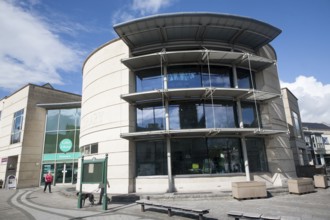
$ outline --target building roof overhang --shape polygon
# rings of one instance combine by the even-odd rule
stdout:
[[[195,100],[205,100],[213,98],[213,99],[232,100],[255,101],[264,102],[269,101],[276,98],[281,97],[281,94],[272,93],[249,89],[225,88],[211,88],[208,87],[204,88],[187,88],[173,89],[163,90],[163,89],[144,92],[136,93],[124,94],[120,97],[131,104],[136,104],[157,101],[162,101],[165,97],[169,100],[188,100],[186,99]]]
[[[35,105],[38,107],[39,107],[47,109],[51,109],[66,108],[80,108],[81,106],[81,102],[66,102],[64,103],[39,103]]]
[[[281,33],[281,30],[271,25],[251,18],[226,14],[195,12],[190,12],[186,13],[182,13],[162,14],[150,16],[114,25],[114,29],[119,36],[129,47],[133,52],[149,46],[164,45],[175,42],[192,42],[196,44],[206,43],[204,42],[222,43],[250,48],[255,50],[269,43]]]
[[[159,67],[163,65],[171,65],[194,64],[217,64],[226,65],[230,66],[235,65],[238,67],[242,67],[247,69],[251,69],[257,72],[261,71],[266,68],[276,63],[276,61],[258,56],[240,52],[221,51],[207,50],[192,50],[188,51],[176,51],[153,53],[151,54],[132,57],[130,58],[122,59],[122,63],[128,67],[131,71],[137,71],[143,69],[155,67]]]
[[[286,134],[288,131],[284,130],[260,129],[256,128],[207,128],[203,129],[192,129],[170,130],[163,130],[151,131],[139,132],[121,133],[121,138],[132,140],[140,140],[161,139],[167,137],[175,138],[203,137],[262,137],[266,136],[275,135]]]

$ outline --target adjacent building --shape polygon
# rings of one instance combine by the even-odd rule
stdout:
[[[290,90],[286,88],[282,88],[282,98],[284,106],[289,133],[290,144],[292,149],[295,166],[301,166],[310,164],[311,161],[313,161],[313,153],[308,145],[306,145],[303,129],[302,128],[300,112],[298,102],[298,100],[294,94]]]
[[[108,153],[108,178],[111,184],[110,193],[137,193],[227,190],[231,188],[231,181],[257,180],[266,181],[268,186],[284,186],[288,178],[296,176],[294,159],[289,137],[276,64],[277,60],[276,53],[270,42],[280,34],[281,30],[271,25],[254,19],[231,15],[208,13],[175,13],[146,17],[115,25],[114,29],[119,37],[96,49],[86,60],[83,66],[83,82],[81,112],[80,147],[86,157],[100,157]],[[304,147],[295,147],[294,154],[303,155]],[[292,127],[295,119],[293,114]],[[301,161],[306,159],[299,156]]]
[[[319,123],[303,122],[302,124],[305,137],[306,147],[307,145],[310,149],[312,153],[312,164],[315,165],[325,165],[330,168],[330,142],[329,144],[330,136],[330,126],[327,125],[323,123]]]
[[[0,99],[0,178],[5,183],[9,176],[13,177],[14,185],[19,188],[38,186],[43,182],[43,174],[51,170],[55,176],[55,183],[74,183],[77,178],[77,161],[80,156],[79,145],[80,115],[80,110],[81,96],[57,90],[53,88],[49,83],[42,86],[32,84],[28,84],[9,96]]]

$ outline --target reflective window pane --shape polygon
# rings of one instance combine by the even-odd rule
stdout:
[[[199,138],[195,138],[191,139],[173,139],[171,142],[172,167],[172,175],[189,174],[203,174],[206,169],[205,160],[208,160],[207,149],[205,139]]]
[[[203,87],[211,87],[228,88],[232,87],[231,84],[231,77],[230,79],[231,74],[231,70],[228,68],[223,67],[219,67],[211,66],[210,68],[210,72],[209,74],[207,66],[205,66],[202,71],[202,83]]]
[[[174,104],[169,106],[170,128],[172,130],[179,129],[200,128],[205,128],[205,120],[204,113],[203,104],[199,103],[182,103],[178,104]]]
[[[75,114],[76,118],[76,129],[80,129],[81,115],[81,109],[79,108],[80,109],[76,109],[76,116]]]
[[[259,138],[246,138],[246,144],[248,157],[249,165],[250,172],[267,172],[268,170],[267,161],[264,143],[264,140]]]
[[[242,116],[243,120],[244,128],[257,128],[258,126],[258,121],[255,106],[253,103],[243,103],[241,104],[242,110]],[[261,127],[261,123],[260,121],[260,125]]]
[[[244,170],[240,140],[235,138],[208,138],[208,145],[209,157],[211,161],[211,167],[210,173],[229,173],[244,172]]]
[[[137,126],[136,130],[138,131],[151,130],[161,130],[165,129],[165,123],[164,114],[165,116],[164,108],[161,106],[138,106],[136,110],[137,117]]]
[[[46,132],[45,138],[44,151],[45,154],[52,153],[56,153],[57,139],[57,132]]]
[[[137,176],[161,175],[167,175],[167,165],[166,148],[164,142],[160,141],[156,141],[152,142],[136,142],[136,165],[137,171],[136,169]]]
[[[241,88],[248,88],[246,89],[252,88],[251,78],[250,74],[251,75],[249,70],[246,70],[237,68],[236,70],[237,72],[237,79],[238,87]]]
[[[235,128],[236,126],[234,108],[233,104],[225,103],[219,104],[221,103],[214,103],[213,105],[211,104],[205,104],[205,110],[206,128]]]
[[[210,138],[206,139],[200,138],[194,138],[192,139],[174,139],[171,141],[172,169],[173,175],[188,174],[207,174],[244,172],[243,160],[241,150],[240,140],[236,138]]]
[[[10,142],[10,144],[17,143],[21,141],[21,134],[23,123],[24,113],[24,109],[22,109],[14,113],[12,128]]]
[[[61,109],[60,112],[59,129],[60,130],[70,130],[75,129],[76,113],[76,109]]]
[[[160,68],[153,68],[155,69],[151,69],[139,71],[135,73],[136,77],[136,91],[138,92],[149,91],[163,88],[163,83],[162,79],[161,72]]]
[[[54,131],[58,129],[58,122],[59,114],[59,110],[48,110],[47,112],[47,116],[46,131]]]
[[[190,88],[201,87],[201,79],[200,68],[197,66],[182,66],[178,67],[168,67],[168,88]]]

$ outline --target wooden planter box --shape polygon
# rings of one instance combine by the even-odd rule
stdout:
[[[327,176],[325,175],[315,175],[313,176],[314,180],[314,186],[318,188],[326,188],[328,187],[328,183]]]
[[[232,194],[234,198],[238,199],[257,198],[263,198],[267,197],[266,184],[265,182],[251,181],[247,181],[245,182],[232,182]]]
[[[301,194],[306,193],[314,192],[314,186],[313,179],[311,178],[297,178],[295,179],[289,179],[288,181],[288,185],[289,193]]]

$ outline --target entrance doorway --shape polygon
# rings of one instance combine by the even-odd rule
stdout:
[[[73,163],[58,163],[57,165],[56,163],[55,181],[56,184],[64,184],[68,183],[70,184],[75,183],[75,179],[77,163],[71,164]]]

